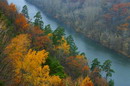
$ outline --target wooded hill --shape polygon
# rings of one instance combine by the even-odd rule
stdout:
[[[91,64],[93,65],[89,66],[88,61],[86,57],[85,58],[85,54],[80,52],[74,42],[73,38],[70,36],[66,37],[65,34],[64,29],[61,27],[57,27],[57,29],[53,31],[52,30],[49,25],[48,25],[44,27],[44,23],[42,20],[41,13],[39,12],[38,11],[34,17],[34,22],[30,21],[30,18],[29,18],[27,6],[25,5],[21,13],[18,13],[18,12],[15,5],[13,4],[8,5],[6,1],[4,0],[0,0],[0,86],[114,86],[114,82],[111,78],[111,77],[114,72],[111,68],[111,61],[109,60],[105,61],[102,65],[98,60],[99,59],[94,59]],[[102,73],[106,75],[102,77]]]
[[[52,17],[73,28],[77,31],[80,32],[87,37],[100,43],[105,46],[123,54],[129,57],[130,57],[130,15],[130,1],[128,0],[48,0],[25,0],[33,4],[45,12],[47,15]]]

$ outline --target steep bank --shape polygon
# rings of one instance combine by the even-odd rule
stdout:
[[[36,0],[30,1],[31,0],[26,0],[35,5],[42,10],[47,13],[47,15],[52,17],[62,22],[67,25],[72,27],[77,31],[83,33],[86,37],[91,38],[91,39],[96,41],[107,47],[112,49],[125,55],[129,57],[130,55],[129,53],[130,49],[130,44],[129,33],[129,27],[126,29],[128,29],[128,30],[122,30],[118,28],[115,28],[118,26],[122,28],[125,28],[127,27],[117,24],[110,23],[111,20],[108,21],[107,19],[102,17],[102,16],[106,16],[101,10],[100,17],[98,13],[97,16],[102,19],[99,20],[96,15],[96,17],[94,17],[95,20],[89,22],[88,23],[86,18],[82,20],[83,19],[76,16],[75,17],[76,12],[75,9],[77,8],[73,9],[74,13],[67,12],[70,14],[64,13],[66,14],[61,13],[63,12],[65,7],[61,7],[61,9],[57,9],[56,7],[52,7],[58,5],[57,3],[51,3],[51,1],[50,0],[51,5],[51,7],[49,3],[45,2],[46,0],[41,3],[40,0],[34,1]],[[105,11],[106,15],[109,12],[109,14],[113,12]],[[117,17],[118,20],[115,19],[115,21],[113,20],[112,22],[120,21],[119,20]],[[84,16],[83,15],[79,16],[84,18]],[[127,22],[123,22],[124,24]],[[71,16],[69,15],[72,14]],[[115,16],[113,17],[115,18]],[[107,22],[105,21],[107,20]],[[115,3],[116,5],[116,2]],[[71,11],[71,8],[70,9]],[[102,9],[103,11],[103,8]],[[102,12],[102,15],[101,14]],[[76,18],[73,18],[74,17]]]

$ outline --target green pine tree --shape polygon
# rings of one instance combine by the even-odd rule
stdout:
[[[74,40],[71,35],[66,38],[68,43],[70,46],[70,52],[71,56],[74,56],[79,54],[78,50],[77,52],[78,48],[74,42]]]
[[[114,73],[114,71],[115,70],[111,69],[111,63],[113,63],[109,60],[107,60],[103,63],[102,68],[102,70],[106,72],[106,79],[109,79],[107,78],[112,77],[112,73]]]
[[[44,22],[43,24],[41,13],[39,12],[38,11],[34,17],[35,18],[34,25],[37,26],[39,26],[42,30],[43,28]]]
[[[28,10],[27,6],[25,5],[24,4],[22,11],[21,11],[24,16],[28,19],[29,19]]]
[[[46,25],[44,29],[45,33],[44,31],[45,35],[46,35],[50,33],[52,33],[52,31],[50,25],[47,25],[47,27]]]
[[[59,39],[60,41],[65,34],[64,28],[60,27],[58,27],[53,33],[53,38],[52,38],[54,46],[55,45],[59,45],[60,44]]]

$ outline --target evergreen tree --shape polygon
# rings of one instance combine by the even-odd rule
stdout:
[[[58,27],[53,33],[53,38],[52,38],[54,46],[55,45],[59,45],[61,43],[57,40],[61,40],[62,38],[65,34],[64,28],[60,27]]]
[[[45,64],[42,65],[49,65],[50,71],[50,75],[55,75],[60,77],[61,78],[65,78],[66,76],[65,71],[64,73],[64,68],[57,59],[51,56],[50,55],[47,59]]]
[[[21,11],[24,16],[28,19],[29,19],[28,10],[27,6],[25,5],[24,4],[22,11]]]
[[[115,70],[111,69],[111,61],[110,60],[106,60],[103,64],[102,66],[102,70],[106,72],[106,79],[108,79],[108,77],[112,77],[112,73],[114,73],[114,71]]]
[[[114,86],[114,80],[110,80],[109,82],[109,86]]]
[[[37,12],[35,16],[33,17],[35,18],[34,25],[37,26],[38,26],[42,29],[44,24],[42,20],[42,17],[40,12]]]
[[[46,25],[48,26],[45,26],[44,30],[46,35],[50,33],[52,33],[52,31],[50,25]]]
[[[96,57],[92,62],[91,67],[91,71],[93,71],[91,72],[96,71],[94,74],[94,77],[101,77],[101,67],[100,63]],[[94,81],[95,81],[95,80],[94,79]]]
[[[92,62],[91,67],[92,72],[95,68],[99,68],[99,70],[101,66],[100,63],[96,57]]]
[[[73,56],[78,55],[80,53],[76,50],[78,50],[78,48],[74,42],[74,40],[71,35],[67,37],[67,41],[70,46],[70,54]]]

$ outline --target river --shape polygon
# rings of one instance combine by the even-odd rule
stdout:
[[[61,26],[65,28],[65,31],[66,35],[72,35],[79,50],[80,51],[85,53],[88,59],[89,63],[95,58],[98,58],[101,63],[102,63],[106,60],[108,60],[108,59],[112,61],[112,69],[116,70],[115,71],[115,73],[113,75],[112,80],[113,78],[115,82],[115,86],[130,86],[130,60],[129,58],[122,55],[118,53],[114,52],[114,51],[104,47],[101,45],[83,36],[79,33],[78,33],[72,29],[68,27],[66,27],[63,25],[59,23],[55,20],[47,17],[46,14],[45,14],[40,10],[34,6],[28,3],[24,0],[8,0],[8,4],[13,3],[17,6],[19,12],[20,11],[21,11],[23,6],[26,5],[27,5],[29,10],[29,14],[30,18],[34,18],[33,17],[36,13],[36,12],[40,11],[42,13],[42,17],[45,25],[46,25],[50,24],[53,30],[54,30],[59,26]]]

